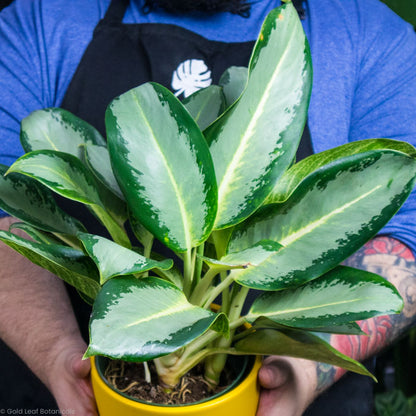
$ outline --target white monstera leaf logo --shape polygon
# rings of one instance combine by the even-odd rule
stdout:
[[[172,78],[172,87],[175,91],[175,96],[179,96],[183,93],[185,98],[200,89],[208,87],[212,83],[211,72],[203,60],[195,59],[190,59],[181,63],[174,72]]]

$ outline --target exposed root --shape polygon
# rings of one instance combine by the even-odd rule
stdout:
[[[142,363],[127,363],[119,361],[110,361],[108,366],[105,371],[104,375],[112,386],[119,391],[132,397],[155,403],[175,405],[190,403],[204,399],[212,395],[212,386],[203,377],[201,373],[197,371],[184,376],[176,387],[167,389],[160,385],[147,383],[145,379],[145,370]],[[157,375],[153,364],[149,363],[149,368],[152,373],[152,379],[156,381]],[[221,391],[224,387],[220,387],[213,393]]]
[[[136,381],[133,382],[128,385],[128,386],[123,389],[117,389],[121,392],[124,393],[126,392],[135,386],[136,386],[140,384]]]

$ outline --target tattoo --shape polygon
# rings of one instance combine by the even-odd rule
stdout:
[[[362,329],[368,336],[331,335],[329,341],[333,347],[356,360],[361,361],[379,352],[401,336],[415,321],[416,313],[416,264],[414,256],[410,249],[400,242],[392,238],[383,236],[374,238],[343,263],[348,266],[376,273],[384,277],[397,288],[404,300],[404,308],[400,314],[394,315],[382,316],[359,322]],[[318,385],[317,391],[322,391],[343,375],[345,370],[318,363],[317,368]]]

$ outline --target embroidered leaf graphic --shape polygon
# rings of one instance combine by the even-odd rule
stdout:
[[[208,87],[212,83],[211,72],[203,60],[194,59],[183,61],[174,72],[172,78],[172,88],[176,91],[174,96],[178,96],[183,93],[185,98],[200,89]]]

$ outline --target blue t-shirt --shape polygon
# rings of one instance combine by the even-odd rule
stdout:
[[[311,46],[314,71],[314,79],[309,115],[309,123],[314,151],[319,152],[354,140],[381,137],[403,140],[416,145],[416,36],[412,27],[405,23],[378,0],[309,0],[303,25]],[[36,109],[59,106],[83,54],[92,37],[94,28],[107,10],[110,0],[16,0],[0,13],[0,162],[9,165],[23,153],[19,139],[19,126],[22,119]],[[123,21],[128,24],[145,22],[176,24],[212,40],[238,42],[256,39],[262,22],[271,9],[280,5],[280,1],[262,0],[253,3],[250,19],[224,12],[212,15],[173,16],[160,11],[147,14],[141,12],[142,0],[131,0]],[[416,197],[414,192],[399,212],[381,232],[403,241],[416,253]]]

